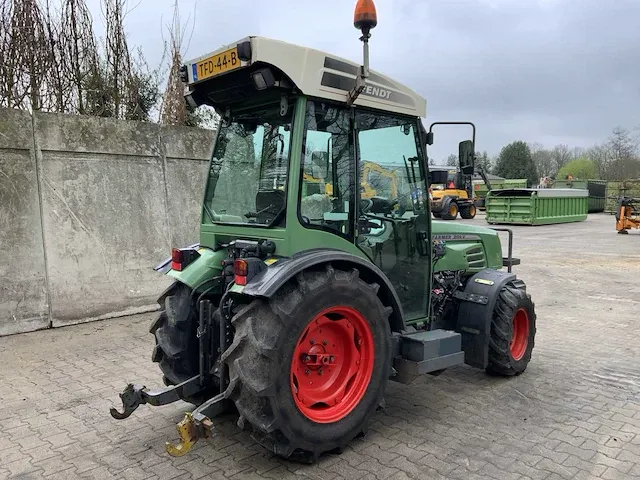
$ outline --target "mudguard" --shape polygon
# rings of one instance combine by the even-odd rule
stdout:
[[[290,279],[300,272],[311,267],[323,264],[330,263],[336,268],[357,268],[362,279],[369,283],[377,282],[380,286],[379,295],[383,303],[393,308],[393,312],[390,317],[391,331],[401,331],[405,329],[405,322],[401,304],[397,294],[388,277],[375,265],[364,259],[337,249],[319,248],[300,251],[290,257],[280,258],[249,281],[247,285],[243,287],[237,285],[233,287],[232,291],[250,296],[270,298]]]
[[[460,301],[456,329],[462,336],[462,349],[465,353],[465,364],[483,369],[488,365],[488,353],[493,311],[499,294],[504,285],[510,281],[516,280],[516,274],[492,269],[485,269],[475,274],[467,281],[464,291],[458,291],[453,295]]]
[[[161,273],[166,273],[171,270],[171,256],[170,256],[166,258],[161,262],[152,268],[152,269]],[[191,249],[196,249],[196,250],[200,247],[200,243],[196,243],[184,248]]]
[[[175,280],[185,284],[191,288],[195,288],[203,282],[220,275],[222,271],[221,260],[226,257],[226,252],[222,250],[215,251],[211,249],[199,246],[199,244],[194,244],[183,248],[188,249],[196,249],[198,253],[198,257],[184,267],[181,271],[171,269],[171,257],[164,260],[154,267],[154,270],[171,277]]]

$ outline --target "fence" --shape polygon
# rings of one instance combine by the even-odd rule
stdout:
[[[617,198],[621,196],[640,198],[640,179],[634,179],[636,180],[612,181],[607,182],[607,197],[605,207],[605,212],[612,213],[616,211],[618,203]]]

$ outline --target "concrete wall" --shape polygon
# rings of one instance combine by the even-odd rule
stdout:
[[[170,282],[150,268],[168,255],[172,246],[181,246],[198,241],[200,206],[214,132],[186,127],[162,127],[152,124],[98,118],[39,113],[32,116],[24,112],[0,109],[0,335],[22,332],[138,312],[156,308],[155,298]]]

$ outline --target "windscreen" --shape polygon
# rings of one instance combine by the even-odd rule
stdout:
[[[293,106],[284,117],[280,115],[280,103],[244,111],[234,116],[228,124],[221,125],[210,165],[205,196],[203,220],[208,223],[234,223],[268,225],[284,221],[284,215],[289,158],[289,151]]]

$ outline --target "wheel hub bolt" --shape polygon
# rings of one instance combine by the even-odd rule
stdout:
[[[315,343],[315,339],[311,339],[310,341],[311,345],[314,345]]]

